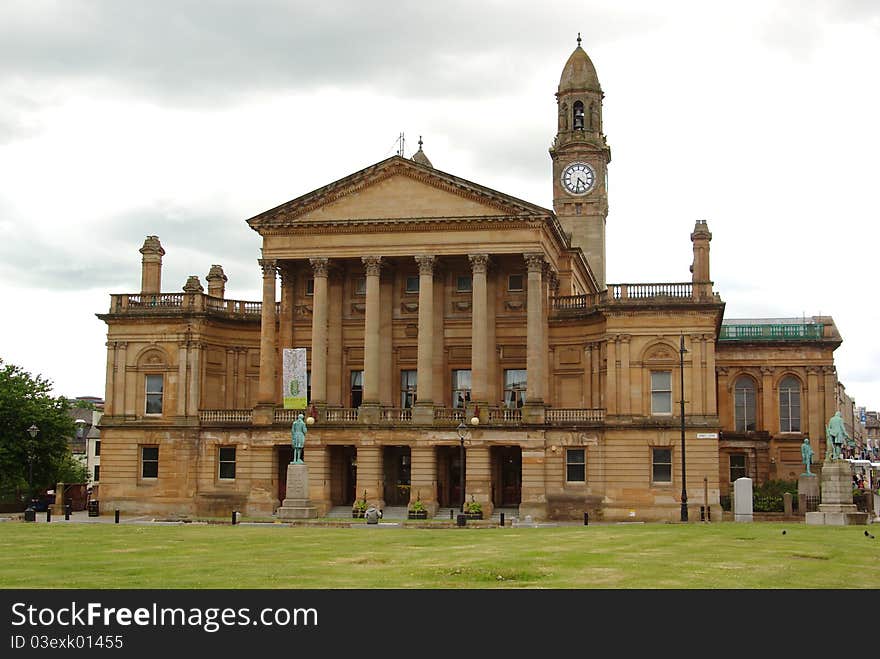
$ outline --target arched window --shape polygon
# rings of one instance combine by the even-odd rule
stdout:
[[[580,101],[576,101],[573,105],[573,129],[578,130],[578,129],[583,130],[584,128],[584,104]]]
[[[779,389],[779,400],[780,432],[800,432],[801,428],[801,409],[800,382],[795,376],[787,376],[780,382]]]
[[[734,408],[735,430],[738,432],[756,431],[756,390],[754,380],[747,376],[741,376],[735,381],[734,390]]]

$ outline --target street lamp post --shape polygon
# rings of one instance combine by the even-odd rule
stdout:
[[[685,348],[684,337],[682,333],[680,340],[680,408],[681,434],[681,462],[682,480],[681,503],[681,522],[688,522],[687,492],[686,487],[685,427],[685,401],[684,378],[684,355],[687,351]]]
[[[33,443],[36,437],[39,432],[39,428],[33,423],[27,430],[28,433],[31,439],[27,445],[27,455],[29,470],[28,485],[29,483],[28,506],[25,511],[34,511],[33,502],[34,497],[33,484],[33,468],[34,452],[35,454]]]
[[[468,428],[463,421],[458,425],[457,430],[460,441],[460,491],[461,499],[460,512],[464,513],[465,494],[464,490],[465,484],[465,440]]]

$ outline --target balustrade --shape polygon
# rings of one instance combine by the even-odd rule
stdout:
[[[601,408],[588,408],[584,409],[576,408],[549,408],[545,410],[545,419],[548,423],[555,424],[565,424],[587,422],[604,422],[605,410]]]
[[[205,423],[250,423],[252,419],[252,410],[248,409],[229,409],[227,410],[200,410],[199,413],[200,422]]]

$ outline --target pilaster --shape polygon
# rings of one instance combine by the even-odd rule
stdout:
[[[465,467],[465,503],[473,500],[481,505],[484,519],[491,516],[493,508],[493,503],[491,499],[491,467],[490,450],[488,446],[481,446],[466,446]]]
[[[418,498],[426,507],[430,516],[434,515],[438,507],[436,496],[437,484],[437,467],[434,447],[429,446],[424,447],[413,446],[411,450],[411,475],[410,506]]]
[[[356,499],[362,499],[365,495],[368,505],[384,508],[384,497],[382,485],[383,475],[382,446],[358,446],[357,451],[357,476]]]

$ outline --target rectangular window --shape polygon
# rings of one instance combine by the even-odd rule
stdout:
[[[354,280],[354,295],[366,295],[366,277],[361,277]]]
[[[352,370],[350,373],[350,392],[351,408],[358,408],[362,405],[363,387],[363,370]]]
[[[508,291],[523,291],[523,274],[513,274],[508,276]]]
[[[471,370],[452,370],[452,404],[453,408],[464,409],[471,399]]]
[[[145,414],[152,414],[161,415],[163,407],[163,399],[164,375],[146,375],[145,390],[146,395]]]
[[[98,482],[99,480],[99,475],[100,467],[99,465],[95,465],[93,469],[93,482]]]
[[[306,295],[311,297],[314,293],[314,279],[309,277],[306,281]]]
[[[159,454],[159,446],[141,446],[141,474],[142,478],[158,478]]]
[[[470,275],[461,275],[456,277],[456,288],[457,292],[470,292],[472,289],[472,279]]]
[[[407,276],[405,280],[405,293],[418,293],[420,288],[420,276]]]
[[[94,456],[96,457],[100,456],[101,445],[101,441],[100,440],[96,440],[94,445],[95,447]]]
[[[236,447],[219,447],[218,457],[219,461],[219,479],[235,479],[236,455]]]
[[[401,370],[401,407],[407,409],[413,407],[417,399],[417,370]]]
[[[730,465],[729,467],[730,477],[731,484],[740,478],[746,477],[746,454],[731,454],[729,457]]]
[[[524,404],[526,392],[526,385],[527,373],[525,369],[505,369],[504,374],[504,406],[510,409],[521,408]]]
[[[652,371],[651,376],[651,411],[653,415],[671,415],[672,408],[671,371]]]
[[[652,483],[672,483],[672,453],[671,449],[665,448],[652,448]]]
[[[566,449],[566,482],[585,482],[585,449]]]

